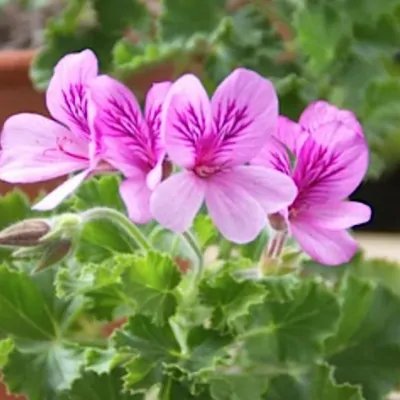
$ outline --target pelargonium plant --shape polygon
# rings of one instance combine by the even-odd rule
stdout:
[[[361,125],[351,112],[317,100],[306,108],[297,123],[279,114],[279,101],[271,81],[244,67],[232,71],[209,98],[200,80],[189,73],[172,82],[156,82],[148,91],[143,109],[130,89],[110,76],[99,74],[95,53],[86,50],[63,57],[57,65],[47,91],[47,106],[52,119],[29,113],[14,115],[5,122],[1,136],[0,179],[13,183],[37,182],[78,172],[31,207],[17,191],[0,199],[2,213],[0,285],[0,367],[9,390],[32,400],[160,399],[267,400],[382,400],[395,390],[400,377],[400,272],[392,264],[364,259],[348,230],[371,219],[368,205],[346,200],[363,179],[368,165],[368,149]]]

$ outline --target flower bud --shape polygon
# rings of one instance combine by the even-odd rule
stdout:
[[[40,243],[41,239],[51,231],[51,226],[47,220],[41,219],[27,219],[29,220],[22,221],[12,225],[6,228],[0,232],[0,245],[16,247],[27,247],[36,246]]]
[[[42,249],[42,256],[33,272],[38,272],[46,268],[51,266],[56,263],[61,261],[67,257],[73,250],[73,242],[68,239],[62,239],[56,240],[52,243],[51,242],[45,245]]]
[[[284,217],[279,213],[275,213],[273,214],[269,214],[268,217],[269,222],[271,226],[274,230],[279,232],[283,232],[287,231],[288,228],[287,223]]]

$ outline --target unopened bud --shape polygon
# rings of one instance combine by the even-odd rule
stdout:
[[[49,233],[51,229],[51,225],[46,220],[42,219],[27,219],[29,220],[22,221],[12,225],[6,228],[0,232],[0,245],[16,247],[26,247],[37,246],[40,242],[43,237]]]
[[[275,213],[273,214],[269,214],[268,217],[269,222],[272,228],[276,231],[280,232],[284,232],[288,230],[286,219],[279,213]]]
[[[167,159],[165,159],[162,164],[162,180],[164,180],[170,176],[172,174],[173,170],[173,164]]]
[[[62,239],[56,240],[52,243],[51,242],[41,249],[43,253],[41,258],[35,268],[34,272],[37,272],[51,266],[56,263],[61,261],[65,258],[72,252],[73,248],[72,241],[68,239]]]

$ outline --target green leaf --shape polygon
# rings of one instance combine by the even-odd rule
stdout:
[[[85,371],[89,372],[90,371],[94,372],[100,375],[103,374],[110,373],[117,365],[120,360],[120,356],[114,348],[98,349],[88,349],[85,354]]]
[[[210,388],[212,399],[217,400],[263,400],[263,395],[266,391],[269,383],[265,376],[255,376],[253,371],[250,373],[215,374],[216,376],[211,379]]]
[[[95,52],[99,60],[100,70],[104,72],[110,71],[112,67],[112,51],[114,46],[124,35],[127,29],[134,27],[147,30],[149,26],[150,18],[146,8],[139,0],[117,0],[111,4],[108,0],[70,0],[62,13],[56,18],[49,20],[45,31],[46,39],[45,45],[38,53],[31,67],[30,74],[37,88],[42,89],[46,88],[57,62],[66,54],[89,48]]]
[[[321,2],[317,7],[305,7],[298,12],[295,18],[295,26],[297,33],[296,41],[302,53],[306,55],[311,69],[316,73],[321,73],[331,62],[335,60],[336,50],[342,38],[350,34],[350,27],[347,19],[341,8],[330,4]]]
[[[104,31],[121,35],[123,28],[133,28],[144,33],[148,32],[152,21],[152,17],[146,4],[138,0],[117,0],[116,2],[112,3],[106,0],[93,0],[95,11],[96,9],[99,24]]]
[[[269,387],[267,396],[263,399],[268,400],[279,400],[286,399],[307,400],[364,400],[360,388],[346,384],[338,384],[334,381],[333,374],[333,369],[327,365],[314,365],[309,372],[302,376],[298,377],[282,376],[274,379]]]
[[[333,342],[335,346],[331,348],[327,358],[329,363],[335,366],[335,378],[340,383],[348,383],[362,386],[363,393],[366,399],[371,400],[381,399],[397,386],[400,376],[400,369],[398,361],[400,354],[400,298],[381,286],[375,287],[367,282],[364,283],[355,277],[349,277],[341,289],[341,295],[344,299],[341,322],[337,337],[330,340],[331,347]],[[350,334],[343,334],[348,326]],[[356,298],[354,293],[362,294]]]
[[[227,345],[231,343],[232,339],[230,336],[222,334],[216,330],[206,329],[202,327],[196,327],[189,332],[186,345],[188,350],[188,352],[179,362],[172,366],[172,368],[176,367],[187,375],[191,379],[197,376],[201,376],[213,372],[219,361],[221,361],[226,355]]]
[[[111,373],[99,375],[93,372],[88,372],[82,375],[80,379],[75,382],[71,390],[64,394],[61,398],[61,400],[108,400],[114,399],[123,400],[140,400],[143,398],[123,391],[122,376],[124,372],[122,368],[116,368]]]
[[[205,248],[206,246],[210,245],[210,242],[214,242],[214,239],[219,235],[211,219],[208,215],[203,214],[199,214],[195,219],[193,225],[193,230],[201,248]]]
[[[163,5],[163,13],[160,18],[160,24],[161,36],[164,41],[172,41],[178,39],[182,39],[186,40],[190,38],[194,35],[203,34],[211,34],[217,27],[223,14],[226,0],[205,0],[201,2],[194,0],[164,0]]]
[[[16,189],[0,197],[0,230],[14,223],[19,222],[31,216],[32,214],[30,207],[29,201],[27,197],[22,191]],[[10,250],[0,249],[0,261],[5,260],[10,257]]]
[[[115,346],[122,351],[129,352],[135,355],[139,355],[143,358],[150,361],[160,362],[164,360],[172,360],[174,355],[179,353],[179,348],[171,328],[167,324],[161,327],[153,324],[149,317],[136,315],[129,318],[127,325],[122,330],[118,330],[114,337]]]
[[[163,375],[163,370],[162,366],[157,362],[146,359],[142,357],[138,356],[133,359],[129,362],[124,365],[124,367],[127,373],[123,378],[125,390],[135,393],[145,393],[154,385],[162,381]]]
[[[304,363],[308,364],[321,356],[323,340],[333,333],[339,317],[339,306],[335,296],[322,285],[311,281],[300,281],[293,288],[293,283],[285,278],[274,278],[272,282],[266,281],[266,288],[270,290],[270,294],[263,303],[254,305],[248,314],[235,323],[239,336],[243,343],[244,354],[254,362],[260,362],[274,365],[282,363]],[[283,290],[276,292],[276,281],[282,282]]]
[[[3,370],[5,380],[11,392],[16,393],[20,393],[28,396],[30,400],[48,400],[53,399],[56,394],[68,389],[74,381],[80,377],[82,368],[84,364],[84,349],[76,345],[64,342],[40,342],[29,340],[30,341],[16,342],[16,349],[9,355],[9,359],[7,364]]]
[[[121,309],[125,312],[132,312],[134,306],[131,300],[127,298],[122,286],[121,279],[125,266],[116,262],[111,258],[100,264],[90,263],[82,266],[80,264],[59,269],[55,280],[55,284],[57,295],[66,299],[71,299],[77,296],[84,296],[88,303],[86,310],[97,318],[110,320],[115,317],[115,312]]]
[[[4,267],[0,267],[0,330],[8,334],[22,339],[41,340],[51,340],[57,336],[57,325],[53,315],[41,290],[28,276],[21,272],[16,272]]]
[[[267,292],[263,286],[253,281],[240,281],[236,280],[229,274],[222,274],[215,278],[202,283],[200,287],[199,296],[201,302],[205,305],[213,308],[212,325],[219,329],[229,326],[238,318],[245,316],[249,313],[250,308],[255,305],[263,302]]]
[[[125,272],[123,279],[124,289],[125,293],[136,303],[137,307],[136,312],[150,317],[154,323],[160,325],[166,322],[169,317],[174,313],[176,306],[176,299],[173,292],[180,280],[180,276],[177,267],[170,257],[166,255],[152,251],[142,256],[139,255],[135,256],[126,255],[116,256],[115,260],[119,265],[124,266]]]
[[[71,199],[67,201],[71,209],[78,211],[84,211],[93,207],[98,206],[113,208],[119,211],[124,211],[125,208],[119,193],[120,178],[116,175],[105,175],[98,177],[94,177],[84,182]]]
[[[13,350],[14,349],[14,345],[13,341],[9,338],[0,341],[0,368],[4,368],[8,361],[9,355]]]
[[[83,306],[82,298],[77,297],[70,301],[64,301],[56,298],[53,287],[54,272],[50,269],[31,277],[21,272],[14,271],[0,266],[0,331],[13,340],[13,349],[8,355],[8,361],[3,369],[4,377],[11,391],[27,395],[32,400],[42,400],[53,399],[56,393],[68,388],[73,381],[79,377],[80,369],[84,363],[83,349],[71,343],[65,339],[66,331],[80,314]],[[6,342],[1,342],[4,352],[10,350]]]
[[[386,259],[369,259],[361,258],[350,263],[350,267],[353,275],[362,278],[370,280],[376,283],[378,283],[387,288],[400,297],[400,264]]]

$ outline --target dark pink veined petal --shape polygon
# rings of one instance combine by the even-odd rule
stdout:
[[[145,105],[145,113],[144,111],[145,118],[150,129],[158,136],[160,135],[161,115],[162,107],[169,91],[173,83],[169,81],[164,82],[156,83],[152,85],[146,96]]]
[[[307,253],[311,258],[320,263],[330,266],[336,266],[348,262],[355,254],[358,248],[357,242],[355,240],[346,230],[329,230],[309,224],[306,219],[302,220],[299,219],[291,223],[291,231],[296,240],[305,253]]]
[[[149,129],[143,117],[137,100],[131,91],[117,80],[105,75],[101,75],[91,81],[88,91],[90,102],[90,123],[97,135],[99,135],[102,143],[102,157],[129,178],[134,172],[139,167],[148,173],[158,162],[155,152],[156,138]]]
[[[262,165],[271,168],[289,175],[292,173],[292,164],[291,155],[298,157],[302,146],[309,136],[309,134],[302,129],[300,125],[283,116],[279,116],[277,128],[273,136],[267,138],[262,149],[251,162],[253,165]]]
[[[130,219],[136,223],[143,224],[148,222],[151,220],[150,205],[150,200],[151,190],[149,190],[146,184],[145,176],[140,177],[136,177],[125,180],[120,184],[120,194],[127,208]]]
[[[211,218],[221,233],[229,240],[236,243],[246,243],[254,240],[266,225],[266,214],[258,201],[253,197],[243,188],[238,185],[236,181],[232,180],[224,173],[217,173],[205,180],[207,184],[206,188],[205,199],[208,211]]]
[[[348,110],[343,110],[336,107],[325,101],[316,101],[307,107],[302,114],[299,120],[299,124],[305,129],[321,143],[330,144],[335,137],[328,135],[333,132],[322,129],[324,125],[335,122],[345,125],[348,129],[347,131],[340,131],[340,133],[352,132],[360,136],[364,136],[363,129],[356,117],[355,114]]]
[[[60,185],[38,203],[31,208],[38,211],[45,211],[50,210],[55,208],[59,205],[79,187],[82,183],[93,171],[89,170],[84,170],[86,171],[81,172]]]
[[[213,160],[214,164],[234,166],[249,162],[253,159],[263,146],[268,136],[272,135],[276,128],[278,115],[278,101],[275,89],[271,82],[252,71],[243,68],[239,68],[229,75],[219,86],[212,97],[213,133],[216,150]]]
[[[183,232],[189,229],[195,216],[199,210],[204,200],[205,190],[205,181],[198,177],[190,171],[183,171],[168,178],[160,183],[152,194],[150,202],[150,209],[153,216],[161,225],[175,232]]]
[[[63,57],[57,64],[55,68],[46,93],[46,101],[47,107],[50,113],[54,118],[68,127],[76,134],[84,137],[90,141],[91,135],[88,123],[87,108],[87,100],[85,88],[87,83],[98,74],[98,64],[96,56],[91,50],[87,49],[78,53],[69,54]]]
[[[366,173],[368,164],[368,149],[365,140],[361,137],[356,135],[327,147],[318,143],[311,137],[308,138],[302,147],[299,157],[298,157],[293,177],[299,189],[299,194],[296,200],[297,205],[303,206],[306,202],[308,205],[318,203],[322,201],[329,201],[342,200],[347,197],[358,187]],[[347,129],[342,124],[340,128]]]
[[[66,175],[72,172],[84,169],[89,166],[87,142],[74,135],[67,129],[54,121],[39,115],[26,113],[15,115],[6,120],[1,136],[0,169],[0,179],[12,183],[26,183],[43,181]]]
[[[315,204],[309,209],[301,213],[301,218],[305,220],[305,219],[314,226],[330,230],[338,230],[351,228],[351,227],[362,224],[369,221],[371,217],[371,208],[368,206],[362,203],[350,201],[342,201],[344,202],[325,203]]]
[[[178,165],[187,168],[192,168],[201,154],[214,151],[214,147],[208,147],[211,133],[212,123],[210,102],[206,92],[198,78],[190,74],[186,74],[177,80],[171,87],[163,106],[161,121],[161,136],[165,138],[166,150],[171,160]]]
[[[266,214],[275,213],[290,206],[294,200],[297,194],[297,189],[295,184],[289,176],[275,170],[261,166],[239,166],[218,174],[218,179],[224,179],[234,185],[243,189],[261,205]]]

